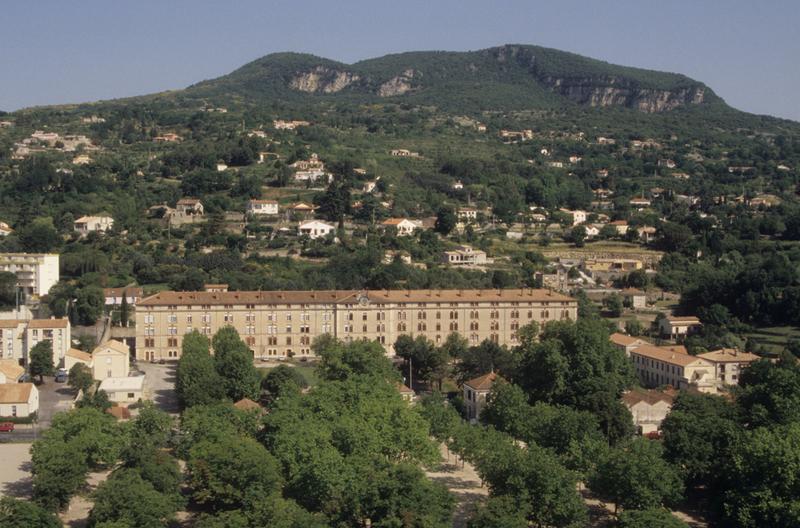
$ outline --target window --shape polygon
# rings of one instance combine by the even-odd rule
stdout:
[[[178,345],[178,339],[176,338],[168,338],[168,345],[166,346],[173,347],[177,347]]]
[[[287,336],[286,339],[286,345],[292,345],[292,338],[291,336]]]
[[[135,396],[135,394],[133,393],[127,393],[127,398],[129,399],[133,399]]]
[[[107,370],[107,376],[108,378],[112,377],[112,370]]]

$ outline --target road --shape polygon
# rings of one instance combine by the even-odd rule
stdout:
[[[480,478],[472,465],[464,461],[459,461],[455,455],[449,453],[445,445],[441,443],[440,450],[442,457],[445,461],[438,467],[426,471],[426,475],[433,481],[444,485],[456,499],[456,507],[454,513],[453,528],[464,528],[472,514],[474,507],[488,496],[488,489],[483,486]]]
[[[15,443],[13,444],[4,444],[0,445],[0,496],[8,496],[20,498],[26,498],[30,497],[31,491],[31,464],[30,443]]]

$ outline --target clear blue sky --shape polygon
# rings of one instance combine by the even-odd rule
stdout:
[[[294,0],[256,1],[160,0],[112,1],[15,0],[3,2],[0,26],[0,109],[11,110],[33,105],[90,101],[181,88],[198,81],[222,75],[255,58],[275,51],[301,51],[349,62],[393,52],[416,50],[472,50],[508,43],[529,43],[562,49],[621,64],[683,73],[706,83],[733,106],[743,110],[800,120],[800,0],[583,0],[542,1],[538,0],[406,0],[393,2],[354,0]]]

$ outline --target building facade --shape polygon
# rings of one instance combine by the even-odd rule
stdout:
[[[59,281],[59,254],[51,254],[4,253],[0,253],[0,271],[13,273],[17,276],[18,286],[28,295],[44,295],[48,293],[51,287]]]
[[[487,339],[506,345],[517,345],[519,328],[533,322],[543,325],[553,321],[577,319],[577,300],[548,290],[515,289],[511,290],[426,290],[207,292],[162,292],[139,301],[136,313],[136,357],[140,360],[179,359],[183,335],[195,330],[209,336],[226,326],[233,326],[256,357],[312,356],[311,344],[316,337],[329,334],[345,341],[364,339],[381,343],[389,355],[394,355],[393,345],[399,335],[424,336],[437,344],[442,344],[450,333],[459,333],[473,346]]]
[[[487,397],[491,391],[493,385],[499,377],[496,373],[491,372],[465,382],[464,381],[462,388],[465,407],[466,418],[471,421],[479,419],[482,411],[486,404]]]
[[[751,353],[729,348],[721,349],[700,354],[697,357],[704,359],[714,365],[715,378],[721,386],[730,385],[738,385],[741,374],[752,363],[761,359],[761,357]]]
[[[629,352],[636,372],[642,384],[647,387],[658,387],[667,385],[679,389],[694,388],[702,392],[714,393],[717,389],[717,384],[714,375],[714,366],[708,361],[697,356],[692,356],[678,349],[684,347],[662,347],[650,345],[638,346]]]

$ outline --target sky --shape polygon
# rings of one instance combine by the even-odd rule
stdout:
[[[27,106],[94,101],[182,88],[193,83],[223,75],[260,56],[279,51],[306,52],[349,63],[390,53],[421,50],[474,50],[509,43],[534,44],[573,52],[619,64],[682,73],[707,84],[733,107],[750,112],[800,120],[800,0],[616,0],[601,2],[594,0],[408,0],[389,2],[377,0],[226,0],[154,0],[118,1],[8,0],[3,3],[0,27],[0,110],[12,111]]]

